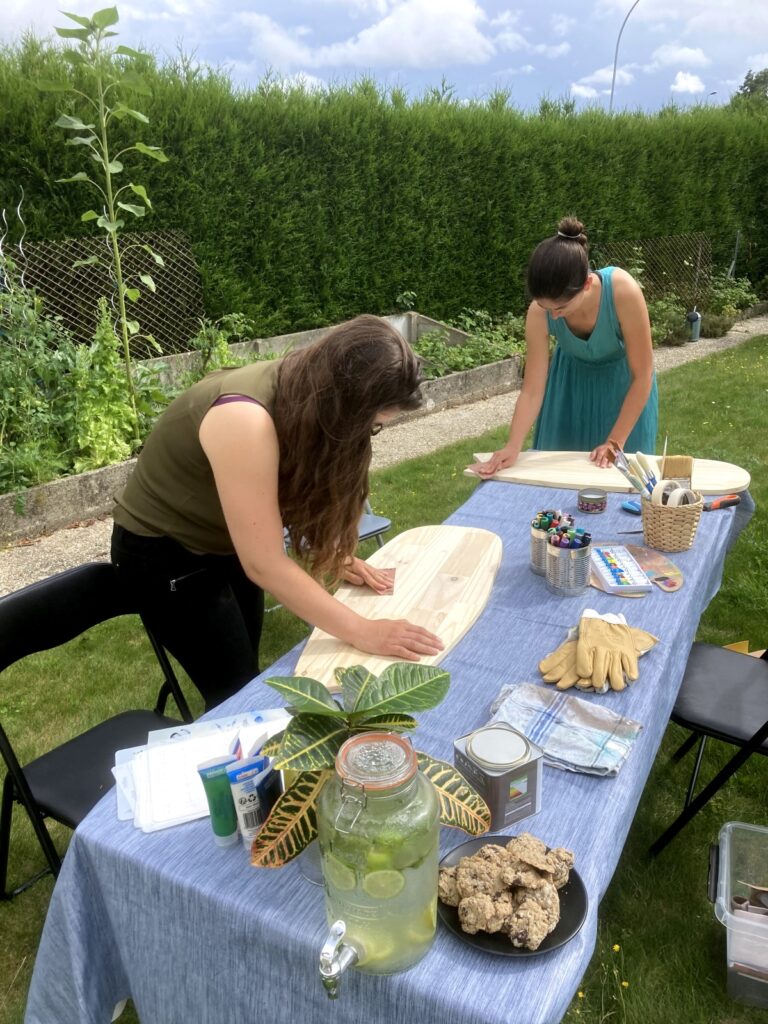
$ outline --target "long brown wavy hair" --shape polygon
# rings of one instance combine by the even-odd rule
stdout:
[[[314,575],[339,579],[345,559],[354,554],[358,541],[357,527],[368,493],[368,473],[372,454],[370,434],[378,413],[385,409],[411,410],[422,404],[420,362],[399,333],[385,320],[364,314],[333,329],[318,342],[286,356],[279,370],[274,415],[280,451],[279,480],[279,502],[283,521],[289,530],[292,546]]]

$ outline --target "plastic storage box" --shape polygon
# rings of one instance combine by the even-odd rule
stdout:
[[[755,1006],[768,1008],[768,828],[737,822],[728,822],[721,828],[718,845],[712,845],[710,871],[710,897],[714,901],[716,918],[727,927],[727,948],[728,994],[738,1001]]]

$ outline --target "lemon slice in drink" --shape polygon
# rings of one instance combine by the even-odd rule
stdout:
[[[330,885],[340,891],[349,891],[355,888],[356,881],[354,871],[330,852],[324,858],[323,870]]]
[[[435,933],[436,927],[436,900],[430,902],[430,903],[416,919],[411,921],[407,934],[407,938],[418,945],[431,941]]]
[[[404,875],[398,870],[378,870],[365,875],[363,882],[363,889],[370,896],[374,898],[384,900],[393,898],[401,892],[405,884]]]
[[[396,955],[397,951],[396,943],[391,937],[378,935],[375,942],[370,940],[364,942],[362,955],[359,961],[359,966],[374,970],[378,967],[380,968]]]

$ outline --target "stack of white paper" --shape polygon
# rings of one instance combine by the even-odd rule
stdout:
[[[146,745],[117,752],[113,772],[116,780],[118,819],[133,820],[135,826],[147,833],[205,816],[209,813],[206,797],[197,769],[198,764],[220,755],[227,755],[239,740],[244,756],[256,740],[266,734],[271,737],[284,729],[290,717],[284,708],[242,713],[237,715],[184,725],[150,733]]]

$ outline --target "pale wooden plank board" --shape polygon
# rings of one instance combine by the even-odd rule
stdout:
[[[369,564],[382,568],[396,567],[394,594],[377,596],[370,589],[343,584],[334,597],[366,618],[406,619],[437,634],[446,646],[438,655],[422,657],[420,664],[437,665],[469,630],[486,605],[502,557],[502,541],[496,534],[486,530],[455,526],[440,525],[421,527],[400,533],[368,559]],[[334,668],[341,666],[363,665],[377,676],[388,665],[400,660],[367,654],[317,628],[311,634],[295,668],[295,674],[319,680],[331,690],[336,690]]]
[[[491,478],[506,482],[577,490],[586,487],[599,487],[607,491],[621,493],[636,493],[622,474],[614,467],[603,469],[591,462],[587,452],[524,451],[520,454],[514,466],[501,470]],[[695,458],[691,487],[705,495],[738,493],[748,489],[750,482],[750,473],[736,465],[720,461]],[[475,461],[486,461],[492,453],[474,453]],[[661,462],[661,456],[653,456],[658,466]],[[467,468],[464,475],[475,475]]]

